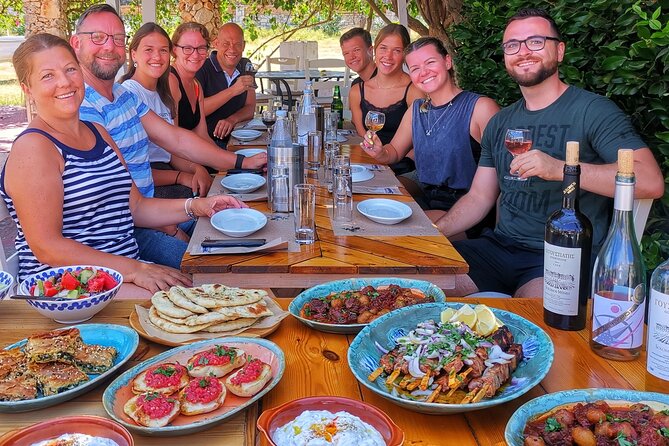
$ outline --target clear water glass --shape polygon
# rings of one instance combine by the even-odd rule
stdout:
[[[294,204],[295,239],[298,244],[311,244],[315,242],[315,212],[316,190],[315,185],[311,184],[301,183],[295,185],[293,194]]]
[[[333,174],[332,170],[334,166],[334,159],[340,152],[340,148],[339,144],[335,141],[326,141],[325,146],[323,168],[323,182],[326,184],[332,184]]]
[[[353,205],[352,182],[351,170],[350,166],[341,164],[333,169],[334,174],[332,194],[333,214],[333,221],[341,223],[351,223],[353,220]]]
[[[313,131],[308,133],[308,137],[307,152],[305,157],[306,161],[306,166],[308,170],[314,171],[318,171],[321,165],[322,139],[322,131]]]
[[[288,166],[282,165],[277,165],[272,167],[269,177],[270,181],[268,191],[268,202],[271,212],[289,212],[289,182],[288,178],[289,174],[289,170]]]

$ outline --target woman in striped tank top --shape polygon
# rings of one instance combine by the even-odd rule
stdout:
[[[19,46],[13,55],[13,63],[22,89],[35,106],[37,114],[26,131],[17,137],[0,178],[0,192],[18,229],[16,244],[19,255],[19,278],[50,267],[75,264],[86,264],[110,267],[122,273],[125,280],[154,292],[178,284],[190,285],[190,278],[176,269],[140,261],[136,242],[133,236],[133,226],[154,227],[180,223],[196,216],[211,215],[220,209],[246,207],[243,203],[229,196],[194,199],[163,200],[143,197],[134,185],[115,144],[102,126],[79,120],[79,108],[84,96],[84,84],[81,70],[73,51],[67,42],[59,37],[44,33],[32,36]]]

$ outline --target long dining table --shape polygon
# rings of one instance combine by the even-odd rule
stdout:
[[[403,277],[431,281],[444,290],[455,290],[457,276],[468,273],[468,265],[444,235],[367,236],[353,233],[345,236],[336,236],[329,215],[331,204],[331,195],[325,186],[312,178],[307,178],[317,185],[316,218],[317,241],[313,244],[300,246],[299,251],[280,251],[217,255],[191,255],[188,251],[182,259],[181,270],[193,275],[194,284],[220,282],[230,286],[268,288],[305,288],[328,281],[356,276],[367,277]],[[356,134],[342,144],[342,153],[349,153],[352,163],[376,163],[359,146],[360,139]],[[388,198],[406,203],[415,202],[407,191],[393,175],[394,186],[399,188],[401,195],[354,194],[354,202],[370,198]],[[246,203],[251,207],[266,214],[270,213],[266,200]],[[246,144],[231,144],[229,151],[258,146]],[[205,222],[197,222],[194,237],[200,231]]]
[[[449,415],[425,415],[402,408],[363,387],[357,382],[348,366],[347,350],[355,335],[330,334],[311,329],[292,317],[284,319],[277,330],[267,337],[284,351],[286,359],[285,372],[278,385],[257,403],[223,423],[203,432],[183,437],[154,438],[134,435],[135,446],[167,446],[187,444],[191,446],[245,446],[268,445],[254,427],[262,411],[295,399],[310,396],[341,396],[367,402],[384,411],[405,433],[405,446],[504,446],[504,431],[507,421],[519,406],[531,399],[547,393],[570,389],[604,387],[645,390],[645,352],[636,360],[629,362],[609,361],[594,354],[588,345],[589,329],[570,332],[550,328],[543,323],[542,299],[486,298],[449,300],[481,303],[518,314],[543,328],[554,342],[555,356],[550,371],[540,384],[515,400],[485,410]],[[0,416],[0,434],[46,420],[63,416],[84,414],[106,416],[100,399],[108,381],[96,389],[74,399],[46,409]],[[33,334],[63,326],[41,316],[22,301],[1,301],[0,346],[6,346]],[[128,317],[135,305],[145,300],[115,300],[89,322],[129,325]],[[124,370],[168,349],[164,346],[140,338],[139,348]],[[287,308],[291,298],[276,298],[282,308]]]

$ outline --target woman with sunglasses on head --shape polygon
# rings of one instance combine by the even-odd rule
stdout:
[[[132,179],[118,147],[103,126],[79,119],[80,108],[85,94],[84,75],[72,47],[62,38],[43,32],[29,37],[15,50],[12,61],[22,90],[35,106],[36,115],[26,130],[16,138],[0,178],[0,193],[17,227],[16,247],[19,255],[19,279],[51,267],[76,264],[107,266],[122,273],[126,282],[131,282],[152,292],[179,284],[190,285],[190,278],[174,268],[140,261],[139,249],[133,233],[133,226],[145,228],[173,225],[201,216],[210,216],[222,209],[246,207],[244,203],[230,196],[223,195],[198,199],[157,199],[142,196]]]
[[[379,111],[385,113],[385,123],[382,129],[376,133],[384,144],[389,143],[398,129],[403,116],[413,101],[424,96],[416,86],[412,85],[410,77],[403,71],[404,57],[404,49],[410,42],[409,33],[403,25],[391,24],[382,28],[375,39],[374,50],[374,58],[377,69],[377,74],[367,82],[361,82],[350,89],[349,100],[352,116],[352,121],[359,135],[363,137],[368,130],[365,124],[365,117],[368,111]],[[390,166],[397,175],[414,171],[414,160],[405,156],[401,159],[396,161]]]
[[[148,22],[141,26],[134,36],[129,46],[130,61],[128,71],[121,79],[124,87],[138,95],[149,108],[168,122],[174,125],[175,105],[169,89],[169,63],[172,44],[169,37],[162,27],[152,22]],[[170,154],[161,147],[149,140],[149,156],[155,188],[154,196],[158,198],[187,198],[194,195],[206,196],[212,183],[212,178],[203,166]]]
[[[403,157],[413,148],[416,162],[416,171],[422,196],[417,198],[433,220],[437,219],[453,206],[458,199],[466,193],[471,185],[480,155],[480,143],[484,128],[492,116],[499,111],[499,107],[492,99],[461,89],[456,85],[452,70],[452,60],[441,41],[433,37],[423,37],[410,44],[404,52],[412,83],[428,98],[417,100],[405,114],[398,130],[392,140],[387,143],[371,132],[367,132],[361,145],[365,151],[380,162],[391,163]],[[482,227],[494,225],[494,212],[482,222]]]

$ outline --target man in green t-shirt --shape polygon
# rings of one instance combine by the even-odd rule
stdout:
[[[478,291],[500,291],[520,297],[543,296],[543,242],[545,223],[552,212],[561,207],[561,185],[567,140],[580,143],[581,179],[580,207],[593,224],[593,253],[596,254],[606,234],[615,182],[617,150],[621,148],[635,148],[636,198],[660,198],[664,191],[663,176],[650,150],[637,134],[627,116],[609,99],[566,84],[558,76],[558,65],[564,58],[565,44],[553,19],[542,9],[522,9],[510,19],[505,30],[502,45],[507,72],[519,84],[523,98],[496,114],[488,123],[481,142],[482,154],[470,191],[445,215],[435,222],[440,230],[448,236],[462,232],[476,224],[499,202],[498,222],[494,231],[484,232],[479,239],[457,241],[453,244],[470,266],[469,276],[456,285],[456,292],[463,295]],[[529,129],[532,137],[532,149],[513,158],[504,146],[505,132],[511,128]],[[511,180],[504,178],[517,173],[528,181]]]

